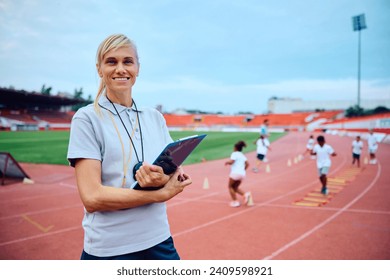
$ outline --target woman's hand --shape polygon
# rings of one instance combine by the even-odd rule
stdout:
[[[141,187],[158,187],[162,186],[166,184],[170,178],[171,177],[165,174],[164,175],[163,169],[159,166],[155,165],[151,165],[145,162],[144,162],[142,166],[137,170],[135,177]]]
[[[169,180],[165,185],[164,187],[159,190],[163,196],[163,201],[166,201],[172,198],[183,191],[185,187],[191,184],[192,184],[192,180],[188,174],[182,173],[182,172],[181,168],[178,168],[178,169]]]

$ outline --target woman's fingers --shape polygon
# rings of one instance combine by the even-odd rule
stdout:
[[[163,169],[159,166],[153,165],[147,164],[149,163],[144,163],[139,169],[136,173],[136,179],[141,186],[141,187],[152,186],[161,186],[166,184],[169,179],[169,176],[164,174]]]

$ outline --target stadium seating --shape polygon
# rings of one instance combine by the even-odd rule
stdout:
[[[44,110],[40,111],[32,110],[0,110],[0,116],[2,120],[0,123],[0,130],[13,130],[26,129],[27,126],[29,130],[58,130],[69,129],[72,117],[74,113],[66,112],[52,111]]]
[[[262,125],[264,120],[268,119],[270,123],[270,127],[286,130],[305,130],[308,124],[315,120],[322,119],[328,120],[336,118],[342,111],[330,111],[328,112],[321,112],[317,113],[309,112],[286,114],[249,115],[234,115],[236,116],[228,115],[204,114],[189,114],[185,115],[165,114],[164,116],[169,127],[177,127],[188,128],[201,127],[214,128],[224,126],[240,128],[257,128]]]

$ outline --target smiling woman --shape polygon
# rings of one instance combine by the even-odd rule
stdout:
[[[107,95],[112,102],[120,104],[124,106],[131,106],[132,100],[131,90],[136,81],[139,71],[139,63],[136,49],[133,43],[131,43],[131,47],[124,45],[123,47],[121,42],[118,42],[118,47],[110,50],[102,56],[98,56],[96,65],[99,76],[102,78],[101,83],[101,87],[108,88]],[[100,90],[99,95],[103,92]],[[130,89],[130,94],[127,93]],[[123,94],[124,91],[127,94]]]
[[[163,116],[157,110],[149,108],[138,109],[134,101],[132,88],[136,81],[139,71],[139,63],[137,50],[133,42],[123,34],[108,36],[100,45],[97,52],[96,68],[101,79],[95,103],[80,109],[73,117],[67,159],[75,169],[79,193],[85,208],[83,224],[85,235],[81,259],[179,259],[171,237],[167,216],[165,202],[183,191],[185,187],[192,183],[191,178],[180,170],[171,175],[164,174],[162,167],[148,164],[154,160],[165,146],[172,141]],[[163,187],[155,191],[134,190],[136,183],[142,187]]]

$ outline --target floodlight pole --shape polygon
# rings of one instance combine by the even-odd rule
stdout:
[[[365,19],[365,15],[363,14],[360,15],[352,17],[353,25],[353,29],[354,31],[358,31],[358,90],[357,105],[360,109],[360,86],[361,66],[361,30],[366,28]]]
[[[359,29],[358,34],[358,76],[358,95],[357,104],[360,109],[360,98],[361,100],[360,92],[360,85],[361,67],[361,32]]]

